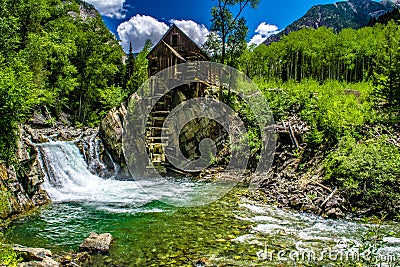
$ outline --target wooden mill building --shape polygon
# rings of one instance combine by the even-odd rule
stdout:
[[[152,165],[160,172],[164,172],[168,166],[163,149],[164,145],[169,141],[167,137],[162,137],[160,132],[169,130],[162,127],[168,115],[173,108],[188,99],[204,96],[205,88],[209,86],[206,82],[198,81],[199,82],[186,84],[175,89],[164,95],[157,103],[153,103],[153,109],[149,117],[146,130],[146,146],[151,159]],[[148,75],[151,77],[158,72],[182,63],[186,63],[210,60],[209,56],[192,40],[180,29],[176,25],[172,25],[167,32],[148,54],[147,58],[149,62]],[[189,70],[185,73],[187,80],[193,80],[197,70],[194,64],[189,64]],[[180,78],[178,73],[174,73],[169,77],[171,80]],[[189,72],[193,77],[187,77]]]
[[[188,62],[199,61],[208,61],[210,60],[209,56],[202,51],[197,44],[193,41],[180,29],[174,24],[173,24],[167,32],[148,54],[147,58],[149,61],[149,77],[162,70],[173,66],[179,64]]]

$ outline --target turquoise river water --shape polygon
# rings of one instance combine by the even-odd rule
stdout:
[[[222,198],[206,205],[194,207],[176,207],[165,204],[165,199],[191,202],[197,199],[212,198],[216,193],[232,186],[228,184],[210,184],[206,186],[187,180],[172,180],[183,187],[182,192],[172,191],[168,185],[161,180],[146,182],[123,181],[116,179],[103,179],[90,173],[77,147],[72,143],[54,142],[41,146],[42,161],[48,171],[47,180],[44,186],[52,199],[53,203],[24,218],[17,220],[6,234],[8,240],[25,246],[50,248],[54,253],[71,250],[78,250],[79,245],[90,232],[110,232],[115,239],[109,256],[102,257],[96,265],[103,266],[349,266],[355,262],[362,262],[366,266],[374,259],[380,261],[381,266],[397,266],[400,255],[400,229],[396,223],[386,222],[380,226],[369,222],[346,220],[327,220],[317,216],[285,210],[253,202],[245,197],[247,190],[245,186],[237,186]],[[365,246],[375,242],[374,237],[366,238],[378,228],[381,236],[369,250]],[[151,197],[157,191],[158,198]]]

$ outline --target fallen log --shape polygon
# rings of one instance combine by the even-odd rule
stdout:
[[[324,201],[321,205],[322,210],[330,200],[334,197],[338,190],[336,187],[332,192]]]

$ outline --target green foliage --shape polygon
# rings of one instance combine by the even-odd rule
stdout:
[[[0,243],[0,265],[3,266],[13,267],[17,267],[22,260],[18,254],[14,251],[13,252],[12,248],[5,245],[1,242]]]
[[[136,56],[135,61],[133,68],[132,73],[129,80],[127,84],[127,95],[129,96],[135,92],[148,78],[148,61],[146,57],[150,51],[153,46],[151,40],[147,40],[145,43],[144,47],[140,53]]]
[[[38,92],[32,80],[32,74],[28,69],[26,65],[19,61],[13,60],[13,64],[7,64],[0,54],[0,117],[1,121],[0,126],[0,160],[10,161],[13,157],[14,150],[17,138],[19,137],[16,131],[17,127],[17,123],[22,121],[31,110],[33,106],[37,103]]]
[[[298,114],[307,124],[310,128],[310,133],[308,136],[308,140],[311,145],[318,145],[322,143],[326,143],[335,144],[341,137],[348,134],[357,136],[360,129],[364,124],[373,122],[378,119],[376,113],[373,108],[373,103],[368,101],[371,90],[371,85],[367,83],[353,84],[344,84],[334,81],[327,82],[322,85],[315,81],[289,82],[279,85],[280,89],[266,89],[269,88],[276,88],[276,83],[268,84],[258,80],[259,87],[264,88],[264,95],[268,100],[269,106],[273,113],[276,121],[280,121],[285,119],[291,115]]]
[[[377,56],[375,60],[377,66],[374,73],[374,83],[376,87],[375,94],[378,100],[384,101],[390,107],[394,107],[399,109],[400,103],[400,77],[399,73],[400,67],[400,27],[393,22],[389,22],[387,26],[382,31],[379,39],[381,40],[377,48]]]
[[[126,78],[126,82],[127,80],[128,82],[133,74],[134,69],[135,65],[135,56],[133,52],[132,44],[130,41],[129,52],[127,55],[126,64],[126,70],[125,74]]]
[[[8,214],[10,210],[10,203],[8,197],[9,199],[9,192],[7,191],[3,188],[1,188],[0,191],[0,218],[2,218],[6,217]],[[1,222],[1,219],[0,220]]]
[[[16,267],[22,262],[22,258],[12,249],[12,247],[6,244],[3,235],[3,233],[0,233],[0,266],[15,267]],[[3,199],[1,193],[4,191],[0,191],[0,198]],[[1,202],[0,205],[2,205]]]
[[[275,43],[248,48],[239,59],[239,68],[257,83],[262,90],[274,115],[275,121],[279,122],[295,115],[305,121],[309,129],[306,139],[308,148],[314,152],[304,153],[305,157],[311,157],[315,151],[322,149],[327,157],[325,164],[327,181],[340,188],[352,207],[367,209],[371,208],[371,214],[378,212],[387,212],[393,217],[397,216],[396,211],[400,204],[399,183],[400,151],[384,139],[368,139],[366,127],[383,123],[398,123],[400,107],[400,35],[399,26],[392,21],[385,25],[377,24],[372,27],[366,27],[358,30],[346,29],[338,33],[326,28],[311,29],[307,28],[291,33]],[[241,108],[242,113],[247,113],[246,109]]]
[[[372,212],[382,212],[387,213],[392,216],[396,216],[396,211],[400,203],[400,194],[398,191],[400,184],[400,153],[399,149],[386,141],[385,137],[378,139],[372,139],[357,142],[353,137],[347,137],[342,139],[337,150],[331,153],[325,162],[326,172],[326,179],[338,185],[353,207],[371,209]]]
[[[123,89],[125,67],[122,61],[123,53],[122,49],[111,32],[107,29],[98,13],[94,11],[93,7],[80,1],[42,0],[15,1],[5,0],[0,3],[0,96],[0,159],[8,161],[12,160],[15,148],[17,124],[25,121],[31,114],[34,109],[44,105],[53,113],[54,117],[62,111],[66,111],[72,115],[74,121],[83,125],[94,125],[98,123],[109,109],[117,105],[127,96]],[[85,12],[88,16],[81,17],[79,12]],[[82,3],[82,11],[78,5]]]
[[[398,59],[394,56],[398,54],[399,32],[392,22],[385,26],[378,24],[373,27],[365,27],[358,30],[350,29],[344,29],[339,33],[335,33],[330,29],[323,27],[316,29],[304,28],[298,31],[292,32],[288,35],[283,37],[280,41],[267,46],[263,44],[242,54],[239,60],[239,68],[251,78],[262,77],[267,81],[278,80],[285,82],[291,80],[301,81],[305,79],[310,79],[322,82],[329,80],[336,80],[346,82],[352,82],[371,81],[375,72],[387,78],[389,73],[396,73]]]
[[[258,7],[260,0],[216,0],[217,4],[211,9],[212,23],[210,28],[213,33],[208,36],[212,38],[207,42],[204,45],[205,50],[209,52],[210,55],[214,56],[214,60],[218,60],[223,64],[227,63],[232,66],[237,66],[237,59],[246,48],[247,45],[245,39],[248,33],[246,22],[242,15],[243,10],[247,7],[254,9]]]
[[[253,112],[252,107],[237,95],[233,93],[230,97],[229,104],[232,109],[236,111],[243,122],[245,126],[247,131],[247,135],[242,137],[238,144],[232,144],[234,145],[230,148],[237,153],[243,153],[243,158],[249,158],[248,167],[252,168],[256,167],[259,159],[262,147],[262,143],[261,134],[257,118]],[[243,152],[243,145],[248,144],[250,151],[250,155],[245,155]]]
[[[214,32],[210,32],[210,33],[207,37],[207,39],[205,43],[203,44],[202,48],[214,61],[218,62],[222,61],[221,60],[222,42],[218,34]]]
[[[3,233],[0,233],[0,266],[15,267],[16,267],[22,262],[22,258],[13,250],[11,246],[5,244],[4,240]],[[2,197],[1,193],[4,191],[0,191],[0,198],[2,198]],[[1,202],[0,205],[2,205]]]
[[[309,80],[305,80],[300,83],[292,81],[284,83],[265,82],[261,79],[255,79],[256,84],[263,92],[276,122],[280,122],[294,115],[299,116],[307,125],[309,129],[306,140],[309,147],[317,148],[323,145],[326,149],[330,147],[332,148],[345,136],[361,137],[361,131],[364,125],[376,123],[380,118],[374,108],[373,102],[370,99],[373,86],[369,83],[348,84],[335,81],[329,81],[321,84],[316,81]],[[257,155],[261,150],[261,146],[260,133],[258,128],[257,119],[248,105],[239,99],[233,94],[229,102],[231,107],[235,110],[242,119],[245,124],[248,131],[248,139],[250,143],[252,163],[256,163]],[[259,107],[265,109],[265,107],[261,106]]]

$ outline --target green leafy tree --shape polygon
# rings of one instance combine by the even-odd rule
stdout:
[[[221,59],[222,43],[220,38],[218,34],[214,32],[210,32],[210,33],[207,37],[207,39],[205,43],[203,44],[202,48],[214,61],[219,62]]]
[[[83,122],[88,121],[94,123],[101,119],[101,117],[109,106],[105,107],[99,102],[100,96],[100,92],[105,89],[110,90],[115,89],[116,98],[120,95],[120,88],[118,82],[122,77],[120,73],[123,68],[122,57],[123,53],[122,50],[112,35],[104,25],[99,16],[87,21],[83,21],[78,25],[80,34],[75,42],[77,47],[77,55],[74,59],[74,64],[77,68],[78,74],[77,80],[79,85],[74,88],[73,95],[75,100],[72,104],[73,110],[77,111],[75,114],[78,121]]]
[[[99,14],[95,12],[94,7],[81,1],[39,0],[37,1],[5,0],[0,3],[0,49],[2,84],[2,94],[1,119],[3,137],[0,146],[5,148],[0,152],[5,155],[11,155],[13,139],[7,135],[15,131],[16,124],[29,118],[30,112],[43,106],[49,107],[51,112],[57,115],[60,111],[65,111],[73,115],[73,119],[84,124],[93,124],[100,120],[106,111],[125,97],[122,88],[124,84],[125,67],[122,61],[123,53],[122,49],[105,25]],[[11,84],[22,84],[20,88],[24,88],[26,95],[16,94],[15,89]],[[82,8],[86,10],[88,16],[80,17]],[[24,103],[23,108],[16,109],[20,104],[11,103]],[[22,114],[13,118],[7,114]],[[33,92],[28,88],[34,88]],[[23,80],[21,74],[25,75]],[[13,112],[14,107],[17,111]]]
[[[236,56],[239,52],[243,51],[244,45],[244,40],[247,35],[248,30],[244,19],[242,16],[243,11],[247,6],[254,9],[258,7],[260,0],[217,0],[216,6],[211,9],[212,19],[211,30],[219,35],[221,44],[220,62],[225,64],[227,53],[231,58],[230,63],[232,63],[232,57]],[[219,46],[214,45],[214,49]]]
[[[400,39],[399,26],[392,21],[383,29],[381,41],[378,47],[378,51],[376,61],[376,67],[374,73],[374,83],[376,87],[376,96],[380,99],[386,101],[387,105],[391,107],[394,107],[399,110],[400,104]]]
[[[14,9],[15,6],[13,2],[9,0],[5,0],[0,2],[0,51],[2,55],[8,57],[13,55],[20,42],[19,28],[20,26],[18,17]]]
[[[35,86],[32,81],[32,73],[28,70],[26,65],[16,61],[11,65],[5,62],[1,56],[0,59],[0,123],[0,159],[9,163],[14,159],[14,155],[17,139],[19,135],[17,131],[18,122],[19,123],[26,119],[37,102],[37,91]]]
[[[237,67],[238,65],[237,60],[241,55],[247,48],[247,45],[246,38],[248,34],[248,29],[246,25],[246,22],[244,18],[240,18],[237,22],[235,26],[235,31],[234,29],[233,34],[229,35],[228,40],[228,48],[226,56],[227,56],[227,64],[233,67]]]

